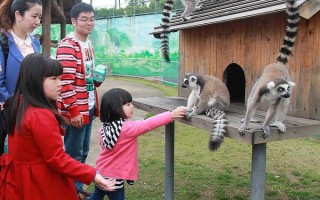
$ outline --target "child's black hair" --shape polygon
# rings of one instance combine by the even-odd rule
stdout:
[[[6,103],[5,112],[6,126],[9,134],[13,134],[16,125],[19,131],[20,129],[20,124],[23,116],[24,116],[26,108],[30,105],[36,107],[49,109],[54,113],[56,118],[60,124],[66,123],[65,119],[59,114],[57,110],[56,101],[52,101],[47,98],[44,91],[43,84],[45,78],[53,76],[59,76],[63,74],[63,69],[60,62],[56,60],[50,58],[42,54],[38,53],[33,53],[26,56],[23,60],[20,66],[20,70],[18,78],[13,96],[8,99]]]
[[[127,118],[126,115],[123,110],[122,106],[128,103],[132,102],[132,98],[131,94],[127,91],[123,89],[119,88],[115,88],[106,92],[103,96],[101,101],[100,114],[100,118],[101,122],[105,123],[120,120],[120,118],[125,119]]]

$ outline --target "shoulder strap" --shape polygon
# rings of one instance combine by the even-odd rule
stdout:
[[[7,61],[9,50],[8,42],[8,38],[6,34],[2,32],[0,32],[0,44],[4,55],[5,63],[7,63]]]

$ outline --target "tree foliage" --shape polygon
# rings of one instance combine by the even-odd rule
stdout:
[[[122,16],[127,16],[138,15],[148,13],[158,13],[163,11],[164,5],[166,1],[167,0],[128,0],[127,2],[127,6],[123,8],[118,4],[117,5],[116,3],[114,8],[101,8],[96,10],[96,14],[98,18],[104,18]],[[174,3],[173,10],[177,10],[183,8],[183,4],[182,4],[181,0],[176,0],[178,1],[174,1]]]

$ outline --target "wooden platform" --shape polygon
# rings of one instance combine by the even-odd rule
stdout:
[[[307,137],[311,137],[320,134],[320,121],[288,116],[285,119],[284,123],[288,129],[285,133],[281,133],[277,128],[271,128],[271,135],[265,139],[261,138],[262,132],[262,123],[250,123],[250,129],[245,132],[247,133],[243,136],[239,136],[238,130],[241,125],[240,121],[244,118],[246,110],[245,106],[242,104],[231,104],[226,113],[227,118],[229,122],[227,130],[229,132],[224,136],[231,138],[241,141],[248,144],[257,144],[289,139]],[[187,99],[178,97],[168,98],[149,97],[151,98],[137,98],[133,99],[133,103],[136,108],[155,114],[174,109],[179,106],[187,106]],[[210,131],[212,127],[212,119],[204,115],[200,115],[192,117],[191,121],[183,120],[175,120],[177,121]],[[266,115],[266,111],[257,111],[256,118],[263,122],[264,118]]]
[[[251,179],[250,194],[250,200],[265,200],[266,169],[267,143],[268,142],[297,138],[310,137],[320,133],[320,121],[319,121],[287,116],[284,122],[287,128],[286,132],[280,134],[276,128],[272,128],[270,136],[265,139],[261,138],[262,130],[261,131],[262,123],[251,124],[250,128],[243,137],[239,135],[238,130],[241,125],[240,121],[245,115],[246,110],[244,104],[231,104],[229,108],[226,112],[226,115],[229,122],[227,129],[228,132],[226,136],[252,145]],[[174,200],[174,122],[165,126],[165,200]],[[178,97],[172,98],[163,98],[153,97],[151,98],[136,98],[132,100],[136,108],[155,114],[170,110],[170,111],[179,106],[187,106],[187,99]],[[195,116],[189,121],[182,119],[177,121],[210,131],[212,126],[213,119],[209,118],[204,115]],[[256,113],[256,118],[263,121],[266,114],[263,110]]]

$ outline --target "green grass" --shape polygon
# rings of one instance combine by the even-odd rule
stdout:
[[[127,81],[132,82],[144,84],[148,86],[153,87],[156,89],[163,91],[165,97],[166,96],[177,96],[177,87],[173,86],[168,86],[160,83],[156,81],[151,81],[146,79],[138,78],[125,77],[109,76],[108,79],[118,79]]]
[[[251,162],[251,146],[226,137],[218,152],[209,152],[207,146],[209,136],[208,132],[194,127],[177,122],[175,125],[175,195],[175,200],[244,200],[248,199],[250,194]],[[320,153],[320,140],[309,138],[302,138],[277,142],[267,143],[266,200],[316,200],[320,199],[320,161],[319,157]],[[164,126],[139,137],[139,178],[133,186],[126,185],[126,199],[131,200],[164,200]],[[125,80],[138,82],[163,90],[167,96],[175,96],[177,89],[168,87],[157,83],[139,79],[126,79]]]

